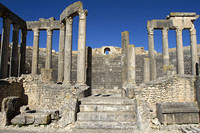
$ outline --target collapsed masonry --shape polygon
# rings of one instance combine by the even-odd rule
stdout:
[[[53,123],[55,122],[57,127],[68,127],[70,124],[75,125],[74,131],[79,132],[144,132],[151,132],[160,130],[168,124],[199,124],[199,108],[197,102],[199,102],[199,77],[196,75],[199,57],[198,53],[199,49],[196,38],[196,31],[193,23],[199,16],[194,13],[170,13],[166,20],[152,20],[147,22],[147,27],[149,42],[149,51],[130,45],[129,38],[129,32],[125,31],[121,33],[121,40],[122,48],[107,46],[95,49],[86,46],[86,22],[87,10],[83,9],[83,4],[79,1],[70,5],[64,10],[60,16],[60,20],[55,20],[53,17],[49,19],[41,19],[38,21],[25,21],[21,19],[1,4],[0,14],[3,18],[3,31],[1,50],[1,64],[0,73],[2,80],[0,83],[0,100],[2,104],[2,121],[3,125],[41,125]],[[78,51],[72,51],[72,28],[73,18],[78,15],[79,17],[78,46]],[[162,55],[154,50],[154,40],[153,29],[162,29],[163,51]],[[168,48],[168,29],[176,30],[177,40],[177,46],[175,50]],[[53,30],[60,30],[59,47],[59,52],[52,52],[52,46]],[[182,29],[190,29],[191,46],[183,48],[182,39]],[[47,30],[46,50],[39,49],[40,30]],[[33,48],[26,47],[26,31],[34,31]],[[13,24],[13,43],[9,52],[9,31],[10,24]],[[18,49],[18,36],[19,28],[21,29],[22,35],[20,53]],[[18,116],[9,116],[10,112]],[[21,105],[21,108],[15,105]],[[19,103],[14,105],[14,102]],[[11,63],[9,64],[9,57]]]

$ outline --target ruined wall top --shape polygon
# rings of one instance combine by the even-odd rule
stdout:
[[[53,30],[59,30],[60,28],[60,22],[59,20],[55,20],[55,19],[56,18],[52,17],[48,19],[40,18],[39,21],[26,21],[27,26],[27,30],[32,30],[36,28],[41,30],[45,30],[49,28]]]
[[[16,24],[20,27],[19,28],[27,30],[26,29],[26,22],[18,16],[15,14],[2,4],[0,2],[0,17],[7,18],[11,21],[11,24]]]
[[[78,15],[78,11],[83,9],[83,5],[81,1],[77,1],[79,2],[76,2],[72,4],[65,8],[63,12],[61,13],[60,17],[60,21],[62,21],[66,18],[70,16],[73,16],[71,17]]]

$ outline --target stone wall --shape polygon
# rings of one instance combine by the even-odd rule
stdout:
[[[146,84],[141,84],[136,90],[136,97],[139,99],[143,99],[147,102],[148,102],[151,107],[151,108],[154,112],[156,108],[156,103],[167,102],[195,102],[196,98],[196,91],[194,85],[195,77],[188,75],[178,75],[174,74],[176,75],[172,75],[160,78],[156,80]]]
[[[122,67],[121,52],[121,48],[109,46],[105,46],[105,47],[93,49],[90,48],[90,53],[88,49],[87,69],[87,80],[88,85],[95,89],[105,88],[108,89],[121,88],[122,80],[121,82]],[[139,86],[143,81],[143,74],[144,58],[149,56],[148,55],[148,51],[146,51],[142,48],[140,47],[136,47],[136,82]],[[184,47],[184,58],[185,74],[191,74],[191,62],[190,47],[188,46],[189,47]],[[72,80],[76,82],[77,68],[77,51],[73,51],[72,58]],[[157,73],[157,77],[161,77],[163,76],[162,55],[163,54],[157,53],[156,60]],[[30,73],[31,71],[32,51],[32,47],[27,47],[26,58],[26,73]],[[58,52],[52,51],[53,57],[52,55],[53,66],[54,80],[56,83],[57,79],[58,59]],[[45,68],[45,59],[46,55],[45,48],[40,48],[39,63],[39,74],[41,70],[41,68]],[[176,70],[176,50],[176,48],[169,49],[170,60],[170,64],[174,65],[174,70]],[[109,50],[109,54],[105,54],[105,49]],[[197,48],[200,49],[200,47]]]
[[[9,96],[17,96],[23,99],[25,105],[26,103],[27,105],[27,96],[25,96],[24,92],[23,83],[22,85],[22,80],[15,78],[7,78],[9,79],[0,80],[0,105],[1,105],[4,98],[8,97]],[[0,110],[1,110],[1,106],[0,106]]]

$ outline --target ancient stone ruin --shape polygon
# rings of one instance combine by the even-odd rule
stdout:
[[[37,21],[26,21],[22,19],[0,3],[0,15],[3,19],[3,31],[0,42],[0,105],[0,132],[12,131],[31,132],[70,132],[81,133],[85,132],[94,133],[164,133],[168,132],[179,133],[183,133],[200,132],[199,125],[200,121],[199,112],[200,98],[199,54],[200,48],[197,44],[196,32],[194,22],[200,16],[195,13],[181,12],[172,12],[165,19],[157,20],[150,20],[147,22],[148,52],[142,47],[137,47],[129,42],[129,32],[125,31],[121,33],[121,47],[105,46],[97,48],[86,47],[86,23],[88,12],[83,6],[82,2],[79,1],[67,6],[60,16],[60,20],[56,20],[52,17],[48,19],[41,18]],[[72,51],[72,23],[75,16],[79,16],[78,43],[78,51]],[[162,45],[163,49],[162,53],[156,52],[154,48],[154,30],[162,30]],[[176,30],[176,48],[168,48],[168,30]],[[52,49],[53,30],[59,30],[59,51],[57,52]],[[183,29],[189,29],[191,44],[187,47],[183,47],[182,32]],[[39,48],[40,30],[46,30],[47,34],[46,48]],[[26,46],[26,38],[27,32],[33,32],[33,47]],[[12,42],[9,42],[10,34],[10,26],[13,25]],[[21,42],[18,41],[19,33],[21,33]]]

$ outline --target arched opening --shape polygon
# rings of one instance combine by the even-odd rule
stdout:
[[[111,48],[105,48],[104,50],[104,54],[107,55],[109,55],[111,50],[109,49]]]

